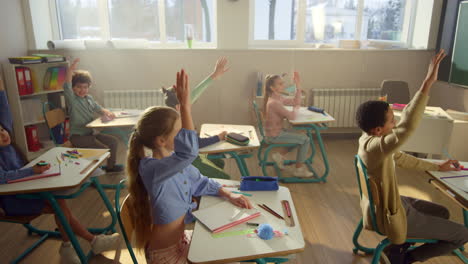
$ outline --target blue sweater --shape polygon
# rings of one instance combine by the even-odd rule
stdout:
[[[32,168],[21,169],[26,161],[23,160],[20,155],[17,151],[12,145],[9,145],[4,147],[0,147],[0,184],[5,184],[9,180],[13,180],[22,178],[33,175],[34,173]],[[6,96],[5,91],[0,91],[0,125],[9,132],[11,138],[12,125],[13,125],[11,114]]]

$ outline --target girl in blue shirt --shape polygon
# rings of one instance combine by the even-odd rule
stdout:
[[[154,107],[147,109],[138,122],[131,137],[127,162],[127,167],[129,178],[129,184],[131,216],[134,223],[136,236],[136,248],[144,248],[148,264],[176,264],[187,263],[187,257],[191,233],[185,230],[185,224],[194,221],[191,212],[197,205],[192,198],[204,195],[216,195],[226,198],[237,206],[250,209],[252,206],[249,200],[243,196],[231,193],[215,181],[204,176],[191,164],[198,154],[198,137],[193,125],[187,76],[183,70],[177,73],[177,83],[175,88],[180,105],[180,114],[170,107]],[[144,147],[152,149],[152,157],[145,157]]]
[[[13,123],[6,95],[4,89],[3,82],[0,75],[0,184],[5,184],[9,181],[19,179],[37,174],[40,174],[49,169],[51,165],[41,166],[37,165],[29,168],[22,168],[27,162],[25,156],[14,144],[11,139],[10,134],[12,130]],[[55,214],[52,208],[46,201],[39,199],[24,199],[18,198],[14,195],[4,195],[0,197],[0,216],[27,216],[43,214]],[[103,235],[95,236],[80,224],[67,205],[65,200],[59,199],[57,201],[72,229],[75,234],[90,242],[94,253],[98,254],[102,252],[117,248],[120,240],[118,233],[111,235]],[[57,216],[55,216],[55,220],[62,237],[63,243],[59,250],[62,260],[66,263],[81,263],[66,234]]]

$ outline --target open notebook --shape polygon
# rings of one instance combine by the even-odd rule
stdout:
[[[206,208],[193,212],[194,216],[213,233],[217,233],[238,225],[256,217],[260,216],[260,212],[256,209],[244,209],[237,207],[229,202],[225,201],[217,204],[213,206]]]

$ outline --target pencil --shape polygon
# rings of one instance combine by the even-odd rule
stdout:
[[[457,178],[468,177],[468,175],[458,175],[454,176],[448,176],[440,177],[440,179],[444,179]]]
[[[282,216],[278,214],[274,211],[268,207],[264,204],[263,205],[257,204],[257,205],[263,209],[276,217],[284,220],[284,218]]]

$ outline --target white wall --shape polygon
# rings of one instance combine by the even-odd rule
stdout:
[[[374,51],[316,50],[217,50],[135,50],[81,51],[67,52],[66,55],[82,58],[80,68],[89,70],[94,76],[94,86],[91,92],[100,100],[103,90],[108,89],[124,90],[129,89],[158,89],[163,85],[167,86],[174,84],[176,71],[183,67],[188,71],[192,87],[211,72],[218,57],[223,56],[228,57],[231,68],[229,72],[207,90],[194,106],[194,115],[197,123],[214,122],[242,124],[240,123],[252,123],[251,102],[256,84],[256,72],[279,73],[298,70],[302,75],[304,89],[323,88],[377,88],[385,78],[408,81],[412,94],[416,91],[425,76],[428,64],[433,51],[376,50]],[[462,104],[455,107],[462,111]]]
[[[27,45],[24,21],[23,18],[23,13],[21,3],[21,1],[0,0],[0,63],[7,62],[7,57],[18,56],[22,56],[26,55],[27,51]]]

